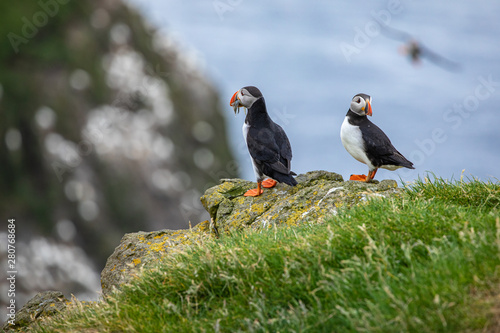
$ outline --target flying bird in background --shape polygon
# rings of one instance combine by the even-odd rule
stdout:
[[[423,57],[444,69],[450,71],[457,71],[461,69],[461,66],[457,63],[446,58],[434,52],[419,42],[410,34],[400,30],[391,27],[386,24],[379,22],[381,26],[381,32],[386,36],[392,39],[403,41],[405,44],[401,46],[399,50],[403,55],[407,56],[414,65],[420,65]]]

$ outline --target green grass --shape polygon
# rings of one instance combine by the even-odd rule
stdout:
[[[404,194],[398,198],[374,200],[365,205],[342,211],[325,224],[288,228],[277,228],[260,232],[248,231],[226,236],[193,248],[185,253],[169,257],[118,293],[95,305],[83,306],[45,323],[36,332],[317,332],[480,332],[489,327],[493,319],[494,295],[500,294],[498,269],[500,262],[500,185],[476,180],[451,182],[436,178],[432,181],[420,180],[405,187]]]

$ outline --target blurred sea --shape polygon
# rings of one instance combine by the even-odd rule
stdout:
[[[292,169],[298,173],[321,169],[342,173],[345,179],[352,173],[367,173],[367,168],[352,158],[344,149],[339,138],[340,127],[351,99],[356,93],[364,92],[372,96],[373,116],[371,120],[384,130],[398,150],[415,163],[416,170],[379,171],[377,178],[410,181],[429,172],[444,178],[477,177],[484,180],[500,178],[500,131],[498,127],[500,116],[500,22],[497,15],[500,11],[500,2],[485,0],[473,1],[459,0],[451,2],[390,0],[385,2],[361,1],[326,1],[304,2],[300,1],[226,0],[217,1],[129,0],[175,43],[190,54],[189,60],[201,66],[220,91],[235,155],[240,165],[242,177],[253,181],[254,176],[241,132],[244,116],[240,113],[236,118],[228,104],[233,93],[244,85],[258,86],[264,94],[271,117],[285,128],[291,142],[293,151]],[[426,60],[416,66],[397,51],[403,43],[380,34],[375,18],[383,19],[389,26],[409,33],[436,53],[461,64],[462,71],[450,72]]]

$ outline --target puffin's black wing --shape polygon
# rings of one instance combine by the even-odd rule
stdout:
[[[251,157],[260,164],[264,164],[276,171],[287,174],[290,172],[291,148],[287,137],[282,128],[278,125],[274,124],[276,128],[265,128],[261,129],[250,127],[247,137],[247,143]]]
[[[290,168],[291,170],[291,165],[292,153],[291,146],[287,136],[281,126],[277,124],[273,124],[275,127],[274,131],[276,134],[276,141],[279,147],[280,153],[280,163],[286,167],[287,173],[291,173]]]
[[[292,154],[290,143],[284,131],[279,125],[272,123],[271,126],[260,129],[253,127],[250,128],[247,135],[247,145],[251,156],[262,173],[279,181],[295,186],[296,182],[290,175],[295,175],[290,170]]]
[[[413,163],[406,159],[392,144],[390,140],[384,132],[379,127],[367,120],[360,126],[365,147],[366,154],[374,166],[379,167],[383,165],[387,165],[402,166],[407,168],[414,169]]]

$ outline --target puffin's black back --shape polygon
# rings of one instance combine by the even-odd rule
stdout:
[[[358,126],[361,132],[364,144],[364,148],[367,155],[371,162],[375,167],[379,167],[383,165],[390,165],[406,167],[414,170],[413,163],[406,159],[392,144],[390,140],[384,132],[379,127],[374,124],[365,116],[360,116],[350,110],[349,110],[347,114],[350,125]]]
[[[296,180],[291,176],[296,174],[290,171],[290,167],[292,155],[291,145],[282,127],[272,121],[267,112],[264,97],[257,99],[248,111],[245,122],[250,125],[247,135],[246,141],[251,157],[254,161],[259,172],[280,182],[293,186],[297,184]],[[257,87],[245,87],[251,95],[257,97],[257,94],[262,95]]]

